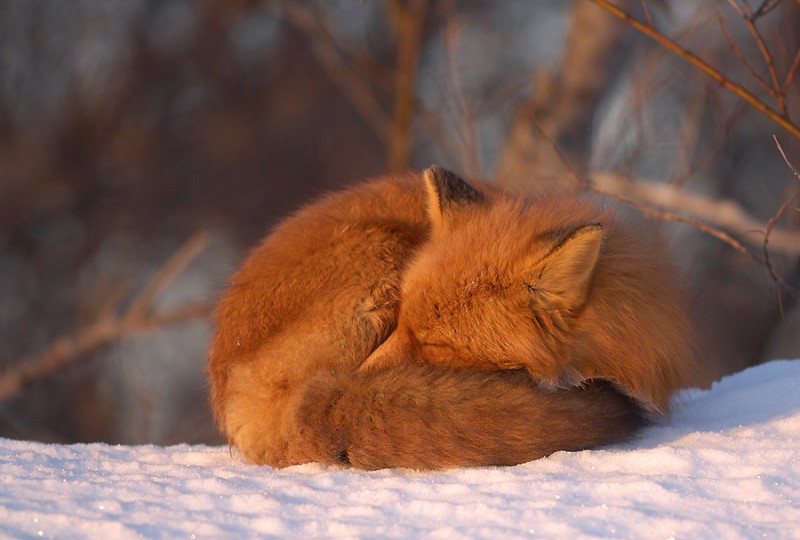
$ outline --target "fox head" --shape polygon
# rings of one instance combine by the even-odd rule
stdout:
[[[396,330],[368,359],[367,366],[406,361],[440,363],[489,369],[526,369],[542,386],[571,386],[593,378],[609,379],[651,408],[665,413],[669,394],[682,383],[691,362],[688,327],[665,276],[667,266],[646,244],[627,233],[613,213],[578,195],[532,199],[500,191],[483,184],[472,185],[451,172],[435,166],[423,172],[431,229],[430,240],[420,249],[403,276],[401,303]]]

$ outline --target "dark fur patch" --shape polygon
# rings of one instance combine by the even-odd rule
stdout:
[[[347,449],[344,449],[334,456],[334,460],[338,463],[344,465],[350,466],[351,464]]]
[[[440,210],[443,212],[454,205],[459,204],[468,204],[479,203],[484,200],[484,196],[478,191],[454,173],[446,169],[437,166],[433,166],[427,169],[439,197]]]

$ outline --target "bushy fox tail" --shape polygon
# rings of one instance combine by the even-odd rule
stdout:
[[[364,469],[376,469],[392,467],[437,468],[468,466],[511,465],[534,460],[560,450],[579,450],[623,441],[644,423],[641,409],[631,400],[603,381],[589,382],[584,387],[558,390],[541,390],[524,370],[486,371],[409,363],[347,374],[319,373],[309,380],[293,412],[297,438],[309,460],[333,464],[345,464]]]

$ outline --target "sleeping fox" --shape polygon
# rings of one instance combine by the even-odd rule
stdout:
[[[280,467],[314,461],[372,469],[390,467],[428,468],[518,464],[561,450],[577,450],[626,440],[650,415],[667,415],[670,394],[691,382],[695,370],[691,331],[678,302],[670,268],[658,250],[631,233],[613,211],[578,195],[532,198],[504,192],[483,183],[469,182],[442,168],[432,167],[421,174],[380,178],[325,197],[285,220],[265,239],[235,275],[216,312],[217,331],[209,356],[212,409],[221,429],[250,462]]]

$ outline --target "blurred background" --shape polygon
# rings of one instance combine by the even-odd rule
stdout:
[[[437,164],[517,190],[593,188],[619,200],[633,218],[651,221],[661,232],[684,284],[703,350],[704,384],[770,358],[800,358],[800,320],[796,292],[800,284],[800,178],[790,169],[800,167],[800,2],[794,0],[615,1],[611,8],[601,1],[375,0],[1,0],[0,5],[0,436],[56,442],[98,441],[128,443],[220,442],[208,413],[204,362],[212,330],[209,314],[229,275],[272,224],[319,193],[374,175]],[[638,20],[649,37],[612,13],[614,5]]]

